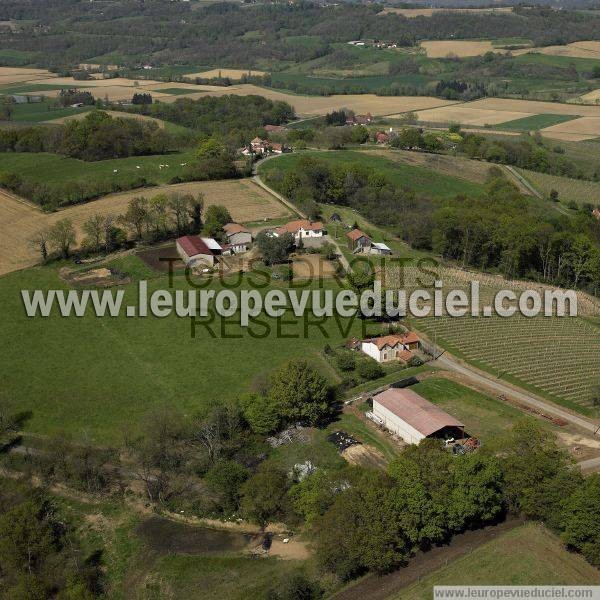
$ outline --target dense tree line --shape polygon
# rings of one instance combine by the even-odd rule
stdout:
[[[36,490],[23,483],[3,479],[0,488],[0,596],[7,598],[37,600],[48,598],[77,598],[83,600],[91,600],[102,595],[102,575],[97,555],[85,553],[74,530],[52,499],[41,490]]]
[[[293,108],[285,102],[269,100],[261,96],[250,95],[246,96],[227,95],[219,97],[206,97],[196,100],[181,98],[172,103],[157,102],[151,105],[131,107],[128,109],[182,125],[206,136],[213,136],[221,138],[229,138],[236,147],[241,147],[258,134],[264,135],[263,126],[267,124],[284,124],[293,118],[294,114]]]
[[[567,286],[584,287],[596,294],[600,279],[600,225],[589,210],[581,210],[574,219],[544,210],[521,195],[517,188],[506,179],[498,168],[493,168],[482,198],[460,197],[444,201],[417,195],[412,191],[392,183],[386,174],[355,164],[331,166],[314,158],[302,157],[295,166],[284,172],[276,170],[269,174],[268,183],[288,197],[304,206],[308,200],[352,207],[378,225],[393,229],[413,247],[431,251],[461,264],[485,270],[498,271],[511,278],[528,277]]]
[[[25,128],[0,129],[0,152],[51,152],[74,158],[90,161],[154,154],[163,154],[175,148],[175,140],[154,122],[130,118],[114,118],[104,111],[93,111],[80,120],[74,119],[55,127],[38,126]]]
[[[55,67],[77,64],[91,58],[114,52],[123,55],[133,67],[140,56],[154,56],[161,64],[216,64],[247,68],[264,59],[300,62],[335,52],[334,43],[364,38],[389,40],[403,46],[410,46],[424,39],[463,39],[520,37],[531,38],[536,45],[560,44],[578,40],[594,39],[599,23],[598,17],[566,10],[560,11],[544,8],[516,8],[514,14],[474,14],[440,13],[428,18],[409,19],[399,15],[376,16],[381,7],[350,4],[323,7],[305,2],[294,4],[262,4],[248,6],[220,3],[198,9],[184,2],[166,3],[156,0],[139,5],[122,0],[107,6],[90,6],[87,2],[65,0],[49,3],[44,0],[7,0],[3,5],[3,19],[27,20],[22,33],[2,35],[0,47],[39,52],[40,65]],[[288,39],[290,30],[297,36],[312,36],[316,41],[310,44]],[[243,34],[259,31],[259,38]],[[35,21],[42,23],[44,27],[36,27]]]

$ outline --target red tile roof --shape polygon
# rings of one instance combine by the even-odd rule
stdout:
[[[195,236],[184,236],[177,239],[178,244],[188,257],[191,257],[200,254],[212,255],[213,253],[203,240]]]
[[[420,340],[417,335],[412,332],[409,332],[405,334],[392,334],[375,338],[366,339],[365,342],[370,342],[376,345],[379,350],[383,349],[387,345],[391,347],[401,344],[418,343]]]
[[[307,220],[294,220],[296,221],[291,221],[276,230],[279,235],[281,235],[287,232],[294,234],[300,229],[307,231],[318,231],[323,229],[323,224],[320,222],[311,222]]]
[[[402,335],[402,339],[403,343],[407,344],[412,343],[418,343],[420,342],[420,338],[413,332],[408,332]]]
[[[353,241],[357,241],[359,238],[364,237],[368,239],[370,239],[370,237],[360,230],[358,229],[353,229],[353,230],[347,233],[346,235]]]
[[[415,392],[407,388],[390,388],[372,397],[374,402],[376,402],[410,425],[424,436],[428,436],[446,427],[465,427],[462,423]]]
[[[229,223],[225,225],[224,224],[223,229],[227,234],[232,235],[238,233],[244,232],[245,233],[249,233],[249,230],[242,225],[237,223]]]

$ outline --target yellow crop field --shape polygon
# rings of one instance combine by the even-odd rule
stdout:
[[[513,111],[500,111],[491,109],[475,108],[470,104],[463,105],[444,107],[421,111],[417,113],[418,119],[421,121],[435,123],[450,123],[454,122],[469,125],[477,126],[494,125],[503,123],[509,121],[531,116],[536,113]]]
[[[512,53],[518,55],[529,53],[536,53],[554,56],[562,56],[574,58],[585,58],[600,59],[600,41],[581,41],[564,45],[530,48],[517,50]]]
[[[359,114],[364,114],[368,112],[375,116],[414,111],[453,104],[454,102],[426,96],[405,96],[401,97],[385,96],[377,96],[373,94],[352,95],[308,96],[295,95],[247,84],[219,88],[215,91],[194,93],[185,96],[194,99],[209,95],[225,95],[229,94],[242,95],[259,95],[274,100],[286,101],[294,107],[298,115],[307,117],[321,115],[342,108],[348,108]],[[174,96],[162,100],[166,102],[172,102],[178,97]]]
[[[82,225],[90,216],[96,214],[117,216],[124,213],[131,198],[138,196],[151,197],[159,193],[189,193],[196,194],[200,192],[205,193],[205,207],[216,204],[226,206],[235,221],[247,222],[286,217],[289,213],[288,209],[263,189],[249,179],[208,182],[195,182],[141,189],[123,193],[112,194],[98,200],[66,208],[55,213],[47,214],[25,201],[0,189],[0,275],[36,264],[39,260],[39,254],[29,246],[28,240],[37,232],[64,218],[71,218],[77,233],[77,243],[83,239]]]
[[[479,56],[491,52],[505,53],[506,50],[494,47],[491,41],[452,40],[441,40],[437,41],[425,41],[421,42],[421,46],[425,51],[429,58],[444,58],[449,56],[464,57]]]
[[[580,99],[583,102],[591,104],[596,104],[600,103],[600,89],[596,89],[581,96]]]
[[[0,67],[0,86],[26,82],[32,82],[36,79],[38,83],[48,83],[48,78],[55,78],[56,75],[44,69],[35,69],[19,67]]]
[[[542,135],[556,139],[561,139],[567,141],[584,141],[594,139],[600,136],[600,116],[598,117],[584,117],[576,119],[563,123],[558,124],[541,130]]]

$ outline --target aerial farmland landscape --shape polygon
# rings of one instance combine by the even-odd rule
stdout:
[[[108,0],[0,0],[0,340],[0,600],[408,600],[440,598],[600,598],[600,4],[595,0],[420,1]]]

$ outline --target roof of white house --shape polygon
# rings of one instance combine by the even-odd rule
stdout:
[[[211,251],[218,250],[216,251],[222,250],[221,246],[216,240],[212,238],[203,237],[199,239],[201,239]]]
[[[428,436],[446,427],[465,427],[462,423],[415,392],[407,388],[390,388],[372,397],[373,401],[378,403],[418,431],[424,436]]]

